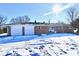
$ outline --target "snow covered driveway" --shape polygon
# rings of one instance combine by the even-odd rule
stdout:
[[[16,42],[14,43],[0,44],[0,56],[79,56],[79,36],[66,36],[62,37],[54,37],[40,38],[36,38],[32,40],[28,41]]]

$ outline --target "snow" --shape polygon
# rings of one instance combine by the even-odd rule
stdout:
[[[2,43],[2,40],[6,42],[7,41],[11,41],[11,39],[16,41],[18,39],[22,41],[12,42],[14,43],[11,42],[10,44],[9,42],[4,44],[0,44],[0,56],[79,56],[79,36],[77,35],[72,35],[74,34],[70,35],[70,33],[68,37],[65,33],[65,36],[61,36],[60,34],[55,34],[59,36],[57,37],[54,35],[55,36],[51,35],[47,35],[43,34],[42,36],[34,36],[36,35],[32,36],[26,36],[28,37],[24,36],[15,37],[17,38],[13,39],[13,37],[6,37],[8,38],[5,37],[4,39],[0,40]],[[29,40],[25,40],[25,38],[27,39]]]
[[[6,33],[2,33],[4,34],[0,34],[0,36],[4,36],[8,34]]]
[[[7,36],[9,37],[4,37],[0,38],[0,44],[9,43],[15,42],[26,41],[32,40],[37,37],[39,36],[35,35],[30,35],[32,36],[26,35],[28,36],[9,36],[11,37]]]

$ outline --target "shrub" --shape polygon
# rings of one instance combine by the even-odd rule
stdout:
[[[0,34],[5,33],[7,33],[7,28],[2,28],[4,29],[0,29]]]
[[[0,34],[4,33],[3,32],[2,28],[1,30],[0,28]]]

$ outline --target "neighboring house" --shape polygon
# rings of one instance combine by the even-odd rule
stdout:
[[[28,22],[29,23],[21,24],[8,24],[4,25],[7,29],[8,36],[9,35],[14,35],[12,36],[17,35],[26,35],[39,34],[47,34],[49,30],[48,25],[49,24],[44,23],[40,23]]]
[[[64,32],[68,33],[71,32],[69,33],[73,32],[73,31],[72,27],[68,24],[60,23],[51,23],[49,29],[50,32],[54,32],[61,33],[59,32],[63,33]]]

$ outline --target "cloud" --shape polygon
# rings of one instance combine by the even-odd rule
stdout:
[[[65,6],[61,8],[61,12],[64,10],[74,6],[76,4],[69,4],[65,5]],[[54,13],[55,12],[52,11],[48,12],[42,15],[45,16],[46,16]]]

